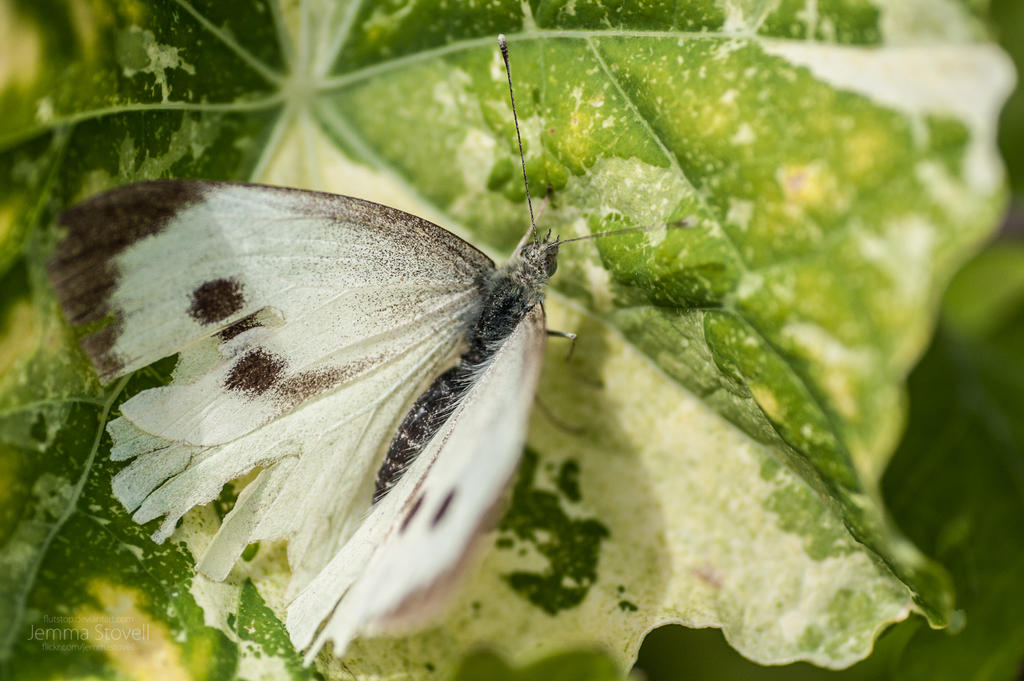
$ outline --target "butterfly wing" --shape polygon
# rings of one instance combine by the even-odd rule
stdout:
[[[338,652],[357,635],[379,633],[420,619],[433,611],[489,517],[514,473],[524,444],[527,422],[541,368],[546,337],[543,308],[537,304],[518,325],[489,362],[482,367],[471,388],[397,485],[384,497],[328,566],[302,591],[289,608],[287,625],[295,646],[308,649],[307,662],[330,639]]]
[[[133,461],[114,480],[115,493],[140,523],[165,516],[154,538],[164,540],[187,509],[215,498],[225,483],[258,468],[262,470],[243,492],[200,564],[214,576],[223,577],[248,542],[289,537],[289,556],[296,571],[314,574],[356,524],[368,504],[373,475],[396,424],[419,390],[457,359],[493,263],[476,249],[438,226],[395,209],[347,197],[280,188],[197,181],[161,181],[127,186],[78,204],[61,217],[69,232],[50,262],[50,276],[69,321],[78,326],[110,322],[98,330],[89,326],[81,344],[104,382],[176,352],[180,358],[170,385],[140,393],[121,405],[121,418],[110,423],[114,459]]]

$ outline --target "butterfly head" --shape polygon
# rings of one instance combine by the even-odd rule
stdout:
[[[545,243],[541,254],[543,258],[544,267],[548,277],[553,276],[557,269],[558,241]]]
[[[527,278],[545,282],[556,272],[558,247],[557,242],[550,242],[529,240],[521,245],[514,259]]]

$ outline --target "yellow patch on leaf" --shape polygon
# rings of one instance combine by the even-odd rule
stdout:
[[[154,619],[139,606],[146,597],[138,590],[98,579],[91,582],[87,588],[99,607],[85,607],[74,613],[75,626],[87,636],[92,646],[104,652],[112,664],[125,679],[160,679],[164,681],[187,681],[193,677],[184,662],[181,649],[164,623]]]

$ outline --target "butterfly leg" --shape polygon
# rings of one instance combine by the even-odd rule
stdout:
[[[586,426],[573,425],[556,416],[552,410],[539,396],[534,397],[539,412],[543,414],[556,428],[574,434],[580,434],[586,432]]]
[[[547,335],[550,337],[556,337],[568,339],[571,343],[569,352],[566,357],[566,362],[571,361],[576,345],[577,334],[551,330],[547,330]]]

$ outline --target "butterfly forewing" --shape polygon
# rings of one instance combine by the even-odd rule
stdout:
[[[50,262],[51,279],[70,322],[98,325],[83,337],[82,346],[105,382],[175,352],[180,360],[170,385],[142,392],[121,405],[122,417],[111,423],[114,459],[134,461],[115,478],[115,492],[141,523],[164,515],[155,537],[162,541],[187,509],[215,498],[225,483],[262,466],[253,488],[242,493],[202,564],[222,577],[247,542],[290,537],[289,554],[297,573],[314,573],[331,556],[365,509],[376,466],[394,428],[419,391],[459,356],[493,263],[485,255],[440,227],[395,209],[348,197],[271,187],[195,181],[163,181],[123,187],[77,205],[61,217],[69,233]]]
[[[105,381],[147,364],[267,307],[299,315],[310,314],[324,302],[322,291],[353,291],[367,286],[416,288],[439,287],[455,291],[473,287],[493,263],[476,249],[434,224],[394,209],[350,197],[265,186],[179,180],[136,184],[114,190],[71,207],[60,219],[69,232],[50,262],[51,278],[71,323],[80,324],[112,317],[114,323],[86,336],[82,343]]]

